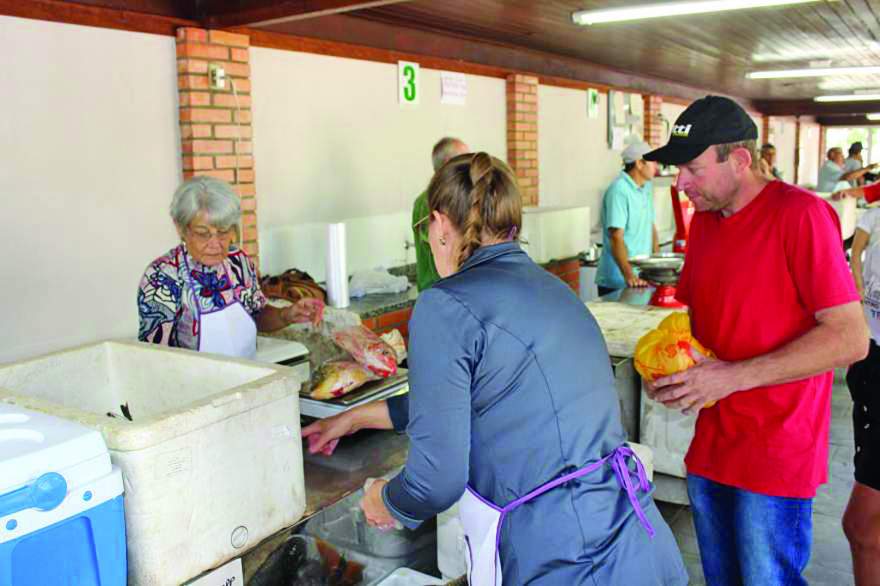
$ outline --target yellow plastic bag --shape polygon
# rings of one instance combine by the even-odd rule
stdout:
[[[684,312],[676,312],[666,317],[657,327],[640,338],[635,348],[634,365],[637,371],[647,382],[686,370],[695,365],[699,354],[703,357],[714,357],[714,353],[707,349],[694,338],[691,332],[689,316]],[[711,407],[715,402],[709,402],[704,407]]]

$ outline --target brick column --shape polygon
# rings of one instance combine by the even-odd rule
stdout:
[[[538,77],[516,74],[507,77],[507,156],[509,165],[516,174],[523,200],[523,205],[538,205],[539,199],[538,188],[539,182],[538,159],[537,109],[538,101]]]
[[[764,144],[771,143],[770,136],[770,116],[762,116],[762,130],[760,138],[761,143]]]
[[[240,34],[186,27],[177,30],[179,117],[182,145],[183,175],[185,179],[198,175],[209,175],[229,182],[241,198],[242,216],[242,247],[258,264],[258,251],[251,112],[251,89],[249,59],[249,36]],[[225,70],[227,79],[224,90],[210,90],[208,74],[209,64],[216,64]],[[232,91],[233,83],[238,97]]]
[[[644,140],[654,148],[664,145],[667,138],[666,133],[666,127],[660,115],[663,102],[662,96],[650,95],[644,95],[643,100],[644,134]],[[669,121],[670,125],[675,121]]]

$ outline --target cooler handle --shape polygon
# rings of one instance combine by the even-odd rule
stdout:
[[[31,484],[10,493],[0,496],[0,517],[2,517],[32,508],[44,511],[49,511],[55,508],[63,502],[67,494],[67,483],[63,476],[55,472],[49,472],[40,476]]]

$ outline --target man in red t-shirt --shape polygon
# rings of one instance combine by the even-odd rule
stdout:
[[[646,159],[679,166],[676,188],[689,196],[697,210],[691,225],[686,259],[677,291],[678,299],[689,306],[694,336],[718,356],[681,373],[660,379],[647,388],[652,397],[669,407],[699,413],[695,434],[687,455],[688,487],[706,580],[710,584],[807,584],[801,576],[811,553],[812,502],[817,486],[827,481],[832,370],[865,357],[869,339],[858,296],[844,256],[838,219],[831,206],[811,193],[779,181],[769,181],[760,174],[756,150],[757,128],[746,112],[731,99],[709,96],[691,104],[675,122],[668,145],[644,155]]]

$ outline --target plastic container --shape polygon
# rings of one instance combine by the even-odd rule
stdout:
[[[124,586],[126,582],[126,542],[122,495],[123,485],[119,469],[111,465],[109,454],[100,433],[77,424],[10,405],[0,403],[0,586],[42,586],[50,584],[74,584],[78,586]]]
[[[328,574],[327,560],[322,559],[317,543],[318,539],[309,535],[301,534],[292,536],[282,546],[275,550],[250,578],[248,586],[272,586],[292,584],[323,584]],[[340,556],[346,560],[346,564],[354,563],[360,566],[362,573],[362,579],[359,586],[375,586],[400,567],[399,562],[393,559],[371,556],[324,541]]]
[[[294,369],[136,342],[105,342],[83,346],[0,367],[0,400],[76,421],[102,432],[112,460],[123,472],[126,496],[125,516],[128,534],[129,583],[152,585],[179,584],[242,554],[249,547],[301,518],[305,506],[298,399],[301,380]]]
[[[333,506],[323,511],[308,521],[305,532],[338,546],[372,556],[395,560],[402,567],[431,569],[435,561],[433,553],[436,547],[436,524],[434,520],[425,521],[417,530],[403,529],[380,530],[369,525],[359,505],[364,495],[363,490],[359,490]]]
[[[420,586],[441,585],[445,583],[444,581],[435,577],[406,568],[401,568],[393,572],[379,583],[379,586]]]

